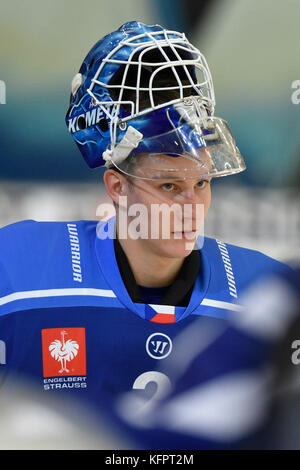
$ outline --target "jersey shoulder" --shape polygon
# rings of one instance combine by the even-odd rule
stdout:
[[[260,277],[273,274],[286,275],[294,270],[287,264],[277,260],[257,250],[251,249],[221,241],[221,240],[205,237],[203,248],[205,254],[209,259],[211,265],[217,269],[222,264],[227,274],[232,271],[236,278],[243,284],[256,280]]]
[[[96,226],[97,222],[84,220],[77,221],[55,222],[41,222],[33,220],[23,220],[0,228],[0,240],[1,246],[0,254],[2,261],[8,257],[11,263],[17,255],[23,258],[29,257],[31,260],[36,255],[40,256],[44,254],[47,248],[54,244],[59,244],[70,238],[70,234],[80,234],[86,238],[91,231],[95,233]]]
[[[57,287],[59,283],[65,284],[73,281],[72,260],[73,254],[80,269],[83,262],[88,258],[93,245],[92,240],[94,236],[97,222],[93,221],[49,222],[40,222],[32,220],[24,220],[6,226],[0,229],[0,294],[4,295],[15,291]]]

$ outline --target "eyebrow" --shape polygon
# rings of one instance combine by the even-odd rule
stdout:
[[[184,183],[192,180],[192,178],[188,179],[183,180],[181,179],[173,178],[169,176],[170,177],[165,177],[167,178],[159,177],[161,178],[153,181],[160,182],[173,182]],[[208,179],[207,177],[201,177],[197,178],[193,178],[197,182],[201,180]]]
[[[153,180],[155,181],[160,182],[166,181],[183,182],[185,181],[181,179],[177,179],[176,177],[169,176],[171,175],[166,176],[162,175],[158,175],[157,179]]]

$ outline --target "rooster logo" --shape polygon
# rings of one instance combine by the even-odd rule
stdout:
[[[78,355],[79,346],[77,342],[73,340],[69,339],[70,340],[65,341],[65,337],[68,333],[64,330],[60,332],[61,336],[61,341],[58,339],[55,340],[50,344],[49,349],[51,355],[55,360],[59,361],[61,365],[61,369],[59,371],[60,374],[64,372],[70,372],[67,368],[66,364],[74,359]]]

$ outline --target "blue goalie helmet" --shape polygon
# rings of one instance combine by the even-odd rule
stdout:
[[[72,80],[70,104],[66,117],[67,127],[89,167],[94,168],[103,166],[116,169],[128,175],[144,179],[189,178],[223,176],[245,170],[245,164],[227,123],[222,119],[214,116],[215,97],[210,70],[202,53],[188,41],[183,33],[167,30],[158,25],[147,25],[134,21],[125,24],[96,43],[84,60],[79,71]]]

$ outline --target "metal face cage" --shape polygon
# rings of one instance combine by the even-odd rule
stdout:
[[[93,105],[100,107],[111,122],[111,134],[112,142],[115,141],[116,126],[129,120],[146,114],[157,109],[180,102],[185,97],[192,94],[200,96],[212,115],[214,111],[215,99],[213,85],[210,71],[205,58],[202,53],[187,40],[184,33],[166,30],[146,32],[122,41],[104,58],[95,74],[87,91],[92,98]],[[122,70],[119,83],[107,79],[111,70],[111,77],[119,69]],[[148,97],[148,106],[140,106],[141,96],[146,93]],[[156,85],[160,77],[167,75],[169,83]],[[98,93],[99,86],[107,91],[105,99],[101,99],[101,94]],[[127,111],[120,120],[120,108]],[[173,91],[174,99],[168,98]],[[149,72],[145,81],[145,71]],[[160,100],[155,99],[160,93]],[[155,52],[158,57],[155,62]],[[167,97],[165,102],[163,96]]]

